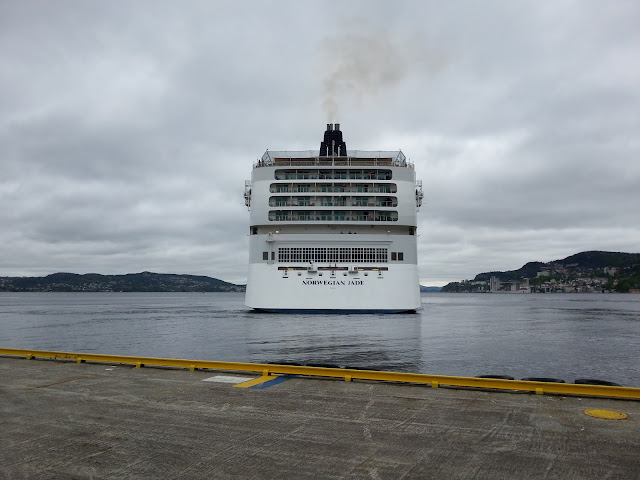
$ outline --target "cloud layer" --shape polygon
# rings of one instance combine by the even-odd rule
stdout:
[[[401,149],[414,162],[425,191],[425,205],[420,212],[419,252],[422,284],[439,284],[470,277],[482,271],[517,268],[529,260],[549,261],[588,249],[640,252],[640,63],[636,62],[640,48],[640,6],[635,2],[482,3],[351,2],[337,10],[321,2],[88,2],[68,0],[62,3],[7,1],[0,9],[0,275],[36,275],[62,271],[114,274],[140,271],[203,274],[241,283],[246,279],[248,217],[241,193],[253,161],[267,149],[317,149],[326,122],[340,121],[349,149]]]

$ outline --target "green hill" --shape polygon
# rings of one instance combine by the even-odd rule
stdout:
[[[537,273],[544,268],[545,264],[541,262],[529,262],[519,269],[510,271],[496,271],[480,273],[473,279],[476,281],[488,281],[491,276],[496,276],[505,281],[509,281],[518,280],[522,278],[528,278],[535,277]]]
[[[640,253],[609,252],[601,251],[586,251],[569,256],[563,259],[546,262],[535,261],[527,263],[517,270],[484,272],[476,275],[473,281],[474,282],[453,282],[443,287],[442,292],[461,292],[488,291],[488,287],[472,283],[475,282],[487,282],[493,276],[498,277],[502,282],[517,281],[524,279],[531,279],[530,285],[537,287],[541,284],[550,280],[557,282],[574,282],[581,277],[587,278],[596,277],[603,279],[598,281],[603,291],[616,291],[622,293],[640,289]],[[549,276],[536,278],[540,271],[547,271]]]
[[[204,276],[169,274],[161,274],[149,272],[120,275],[103,275],[92,273],[83,275],[70,273],[56,273],[42,277],[0,277],[0,291],[25,292],[59,291],[66,292],[237,292],[244,291],[244,286],[232,284],[215,278]]]
[[[510,281],[536,277],[537,272],[555,267],[560,267],[566,269],[568,273],[573,273],[577,274],[588,273],[608,267],[623,268],[629,268],[636,264],[640,264],[640,253],[607,252],[601,251],[587,251],[572,255],[563,259],[545,263],[541,262],[529,262],[517,270],[485,272],[476,275],[475,280],[487,280],[492,276],[496,276],[505,281]]]
[[[607,267],[625,268],[636,264],[640,264],[640,253],[607,252],[603,251],[588,251],[569,256],[560,261],[553,262],[555,263],[560,262],[566,265],[578,264],[582,268],[600,269]]]

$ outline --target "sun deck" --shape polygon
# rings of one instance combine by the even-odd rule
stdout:
[[[369,166],[392,166],[399,167],[414,168],[414,164],[408,161],[405,156],[401,151],[376,151],[350,150],[348,156],[319,156],[319,150],[297,151],[271,151],[267,150],[260,160],[254,163],[253,168],[278,166],[334,167]]]

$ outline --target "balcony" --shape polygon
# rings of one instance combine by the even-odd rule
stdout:
[[[288,184],[284,183],[274,183],[270,185],[269,193],[381,193],[392,194],[397,193],[397,185],[393,183],[349,183],[345,182],[337,184],[320,183],[298,184],[292,183]]]
[[[353,210],[345,211],[321,210],[304,211],[294,210],[281,210],[279,211],[270,211],[268,217],[269,221],[280,222],[334,222],[393,222],[398,221],[398,215],[396,211],[371,211],[373,212]]]
[[[387,181],[392,179],[392,174],[391,170],[370,170],[364,169],[350,170],[339,170],[291,169],[291,170],[277,169],[274,174],[275,180],[304,180],[308,179],[331,180],[374,180]]]
[[[311,206],[326,207],[398,207],[398,202],[396,197],[347,196],[314,196],[310,197],[280,196],[273,196],[269,198],[269,207],[307,207]]]

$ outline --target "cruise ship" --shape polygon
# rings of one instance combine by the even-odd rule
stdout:
[[[367,151],[347,149],[339,124],[328,124],[319,150],[303,151],[267,151],[253,166],[251,179],[245,182],[245,203],[250,212],[249,243],[249,263],[246,293],[246,306],[260,311],[293,313],[395,313],[416,311],[421,306],[417,261],[417,212],[423,200],[422,182],[416,180],[414,167],[401,151]]]

